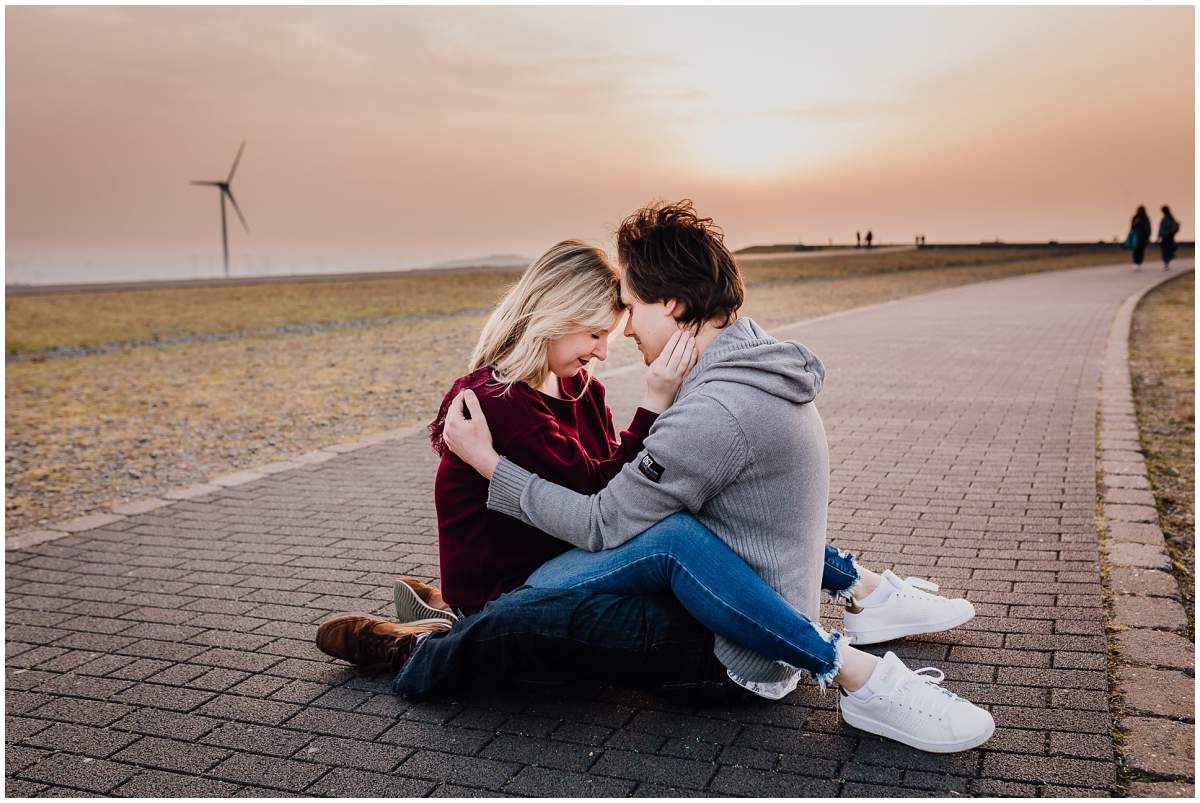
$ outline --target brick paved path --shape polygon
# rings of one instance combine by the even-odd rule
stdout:
[[[945,291],[789,328],[776,334],[803,340],[825,360],[830,375],[820,402],[833,452],[830,536],[872,564],[928,577],[973,599],[979,616],[959,631],[890,645],[909,663],[938,665],[953,688],[992,708],[999,728],[984,750],[937,757],[861,735],[839,723],[833,700],[806,684],[784,702],[690,709],[623,688],[592,686],[537,692],[519,689],[413,704],[390,695],[382,678],[360,678],[313,647],[315,623],[333,611],[389,608],[391,579],[400,572],[436,578],[435,524],[431,496],[434,459],[419,436],[368,448],[7,554],[6,793],[59,795],[71,789],[117,795],[534,795],[725,794],[833,796],[949,793],[1043,795],[1106,793],[1114,779],[1094,507],[1095,420],[1098,365],[1110,322],[1122,299],[1156,276],[1120,266],[1022,277]],[[620,418],[637,395],[641,375],[626,371],[608,383]]]

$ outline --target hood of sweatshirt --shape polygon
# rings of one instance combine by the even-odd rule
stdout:
[[[817,356],[804,346],[794,341],[779,341],[767,334],[749,317],[743,317],[724,330],[705,351],[680,388],[681,397],[709,383],[726,382],[748,386],[797,404],[813,401],[823,384],[825,370]]]

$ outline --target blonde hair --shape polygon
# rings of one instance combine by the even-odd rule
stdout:
[[[590,329],[607,329],[621,308],[619,277],[602,249],[577,240],[566,240],[553,246],[533,263],[510,289],[485,324],[469,360],[469,372],[491,365],[497,380],[509,387],[519,382],[538,388],[549,374],[548,353],[550,341],[564,335]]]

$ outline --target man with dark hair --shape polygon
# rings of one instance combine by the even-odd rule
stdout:
[[[635,297],[649,304],[676,300],[678,306],[672,315],[680,327],[696,330],[704,323],[721,330],[733,322],[744,301],[745,292],[739,269],[732,255],[724,245],[722,232],[710,218],[701,218],[687,199],[678,203],[643,208],[627,218],[617,232],[618,258],[625,281]]]
[[[617,234],[622,300],[629,312],[624,334],[634,339],[649,365],[682,329],[693,332],[700,358],[671,405],[652,425],[642,452],[596,495],[584,496],[540,478],[495,453],[485,417],[470,390],[456,401],[446,422],[445,443],[490,482],[487,505],[580,548],[548,562],[526,581],[529,585],[506,594],[446,633],[431,634],[416,642],[397,633],[394,646],[406,655],[393,689],[413,696],[460,685],[483,672],[562,668],[593,676],[652,678],[660,682],[713,682],[722,674],[704,649],[711,644],[729,679],[760,696],[776,700],[795,689],[804,657],[774,660],[736,640],[735,628],[713,640],[674,601],[655,594],[639,597],[597,593],[573,586],[592,583],[581,576],[601,565],[618,568],[589,576],[601,579],[638,561],[660,559],[656,547],[639,554],[637,544],[675,526],[681,510],[715,534],[796,611],[818,622],[828,494],[828,457],[823,426],[813,401],[824,374],[818,359],[798,343],[776,341],[739,312],[745,295],[741,276],[718,228],[687,201],[644,208],[625,220]],[[840,644],[816,628],[838,655],[823,661],[819,678],[841,685],[843,718],[855,726],[928,750],[943,752],[973,748],[990,737],[994,724],[987,712],[938,687],[931,677],[908,669],[892,652],[881,660]],[[898,630],[891,638],[955,626],[975,613],[968,602],[934,597],[887,572],[854,616],[871,617],[880,600],[930,628]],[[919,599],[918,608],[945,617],[942,627],[924,613],[914,616],[905,599]],[[387,640],[387,627],[370,630],[373,638]],[[647,591],[676,590],[674,583]]]

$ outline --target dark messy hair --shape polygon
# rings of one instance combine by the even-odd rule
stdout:
[[[676,320],[683,325],[697,326],[706,321],[714,321],[723,327],[731,321],[744,300],[744,286],[734,257],[726,247],[721,229],[709,218],[701,218],[688,198],[675,203],[660,202],[638,210],[624,220],[617,232],[618,258],[623,268],[628,287],[640,300],[653,303],[674,299],[680,302],[682,308],[675,313]]]

